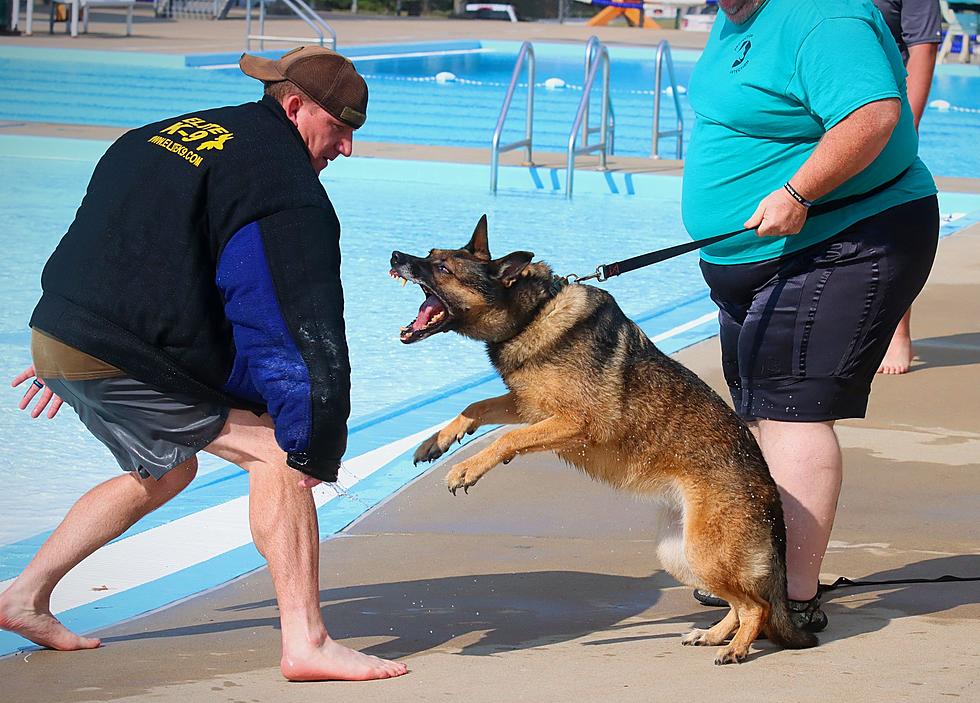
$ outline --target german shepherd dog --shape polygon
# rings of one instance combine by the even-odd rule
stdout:
[[[763,630],[773,642],[792,649],[816,646],[817,637],[794,626],[788,610],[785,567],[785,529],[779,493],[753,435],[721,398],[693,373],[661,352],[604,290],[581,284],[566,285],[530,252],[517,251],[497,259],[490,258],[485,214],[464,249],[434,249],[424,258],[393,251],[390,275],[419,284],[426,297],[415,320],[401,330],[400,340],[407,345],[449,330],[485,343],[490,360],[510,391],[506,395],[476,402],[417,448],[414,461],[434,461],[455,443],[485,424],[523,424],[499,437],[480,452],[456,464],[445,478],[450,491],[467,490],[491,469],[524,453],[550,451],[595,479],[634,493],[661,497],[669,507],[668,527],[657,549],[663,565],[678,580],[724,597],[733,607],[721,621],[707,630],[695,629],[682,639],[683,644],[718,646],[732,639],[717,655],[715,664],[740,663]]]

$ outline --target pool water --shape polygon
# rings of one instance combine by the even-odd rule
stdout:
[[[216,69],[167,66],[146,66],[58,60],[37,61],[8,53],[0,55],[0,119],[133,126],[198,109],[255,100],[259,86],[234,66]],[[488,148],[516,55],[516,46],[497,43],[486,49],[450,50],[427,55],[375,59],[353,56],[358,69],[367,77],[371,95],[368,123],[357,133],[361,140]],[[967,146],[980,138],[980,74],[939,72],[934,79],[930,99],[949,102],[954,110],[928,109],[921,126],[921,156],[936,176],[975,177],[980,171],[980,151]],[[583,78],[582,56],[578,47],[539,44],[535,96],[535,149],[564,152],[581,93]],[[616,154],[647,157],[651,150],[653,50],[612,48],[611,87],[616,123]],[[504,134],[504,143],[522,138],[525,88],[518,90]],[[679,52],[675,64],[678,85],[687,86],[694,63],[688,52]],[[676,120],[673,99],[663,99],[662,127],[671,129]],[[680,95],[687,141],[694,119],[685,94]],[[561,90],[545,90],[542,83],[549,78],[560,78],[570,86]],[[664,139],[660,146],[661,156],[674,157],[674,139]],[[433,79],[439,72],[451,72],[458,80],[442,84]],[[598,123],[599,90],[594,91],[594,125]]]

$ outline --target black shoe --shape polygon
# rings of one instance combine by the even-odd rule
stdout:
[[[707,591],[697,588],[693,592],[693,596],[697,601],[706,606],[713,607],[729,607],[729,603],[725,600]]]
[[[808,632],[815,633],[823,631],[828,626],[828,618],[820,607],[820,593],[808,601],[788,600],[791,619],[798,628]]]

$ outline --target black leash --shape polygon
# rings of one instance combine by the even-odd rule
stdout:
[[[864,586],[896,585],[907,584],[939,583],[952,582],[967,582],[980,581],[980,577],[963,577],[949,575],[945,575],[935,578],[918,578],[872,581],[854,581],[845,577],[840,577],[831,584],[820,584],[817,591],[821,594],[825,592],[844,588]]]
[[[609,264],[599,265],[593,275],[581,277],[571,273],[564,278],[570,283],[578,283],[593,279],[602,282],[612,277],[673,258],[752,230],[746,227],[738,230],[699,240],[689,242],[640,255]],[[814,204],[808,211],[807,218],[835,211],[883,191],[895,184],[904,177],[908,168],[895,177],[868,191],[823,203]]]

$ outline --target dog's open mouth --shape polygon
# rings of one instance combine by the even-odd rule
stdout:
[[[445,331],[450,320],[451,316],[442,300],[428,287],[416,281],[411,281],[421,286],[426,297],[419,309],[417,316],[409,325],[401,328],[400,339],[403,343],[408,344],[416,342],[438,332]],[[402,280],[403,284],[409,281],[392,269],[389,275],[393,278]]]

